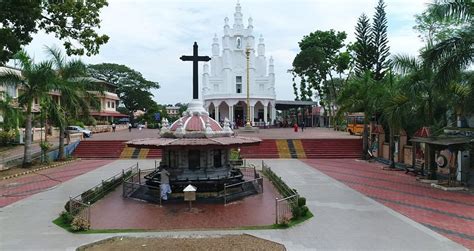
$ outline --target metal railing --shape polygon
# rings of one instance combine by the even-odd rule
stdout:
[[[230,193],[228,193],[230,189],[231,189],[238,186],[244,186],[247,184],[254,186],[258,194],[263,193],[263,177],[260,177],[255,179],[241,182],[233,184],[228,185],[224,184],[224,192],[223,196],[224,200],[224,205],[226,205],[228,200],[228,196],[236,194],[236,192]]]
[[[150,189],[159,192],[159,196],[157,196],[159,199],[159,203],[160,207],[162,205],[161,192],[161,186],[160,188],[159,186],[157,191],[157,187],[146,185],[143,181],[146,179],[144,177],[149,174],[155,171],[156,171],[156,167],[155,169],[147,169],[143,170],[139,169],[126,178],[123,182],[123,191],[122,196],[125,198],[133,197],[134,193],[141,188]]]
[[[282,196],[284,198],[275,198],[275,224],[284,223],[288,223],[293,216],[293,208],[298,207],[298,201],[299,195],[295,190],[290,188],[280,177],[275,174],[267,164],[262,161],[262,172],[267,176],[278,191]]]
[[[97,201],[102,198],[108,193],[113,190],[118,186],[130,175],[135,171],[139,170],[138,163],[137,163],[132,166],[126,169],[122,169],[122,172],[114,175],[106,180],[102,180],[100,184],[97,185],[74,197],[70,197],[69,201],[68,210],[69,213],[74,216],[79,216],[86,220],[90,225],[91,221],[90,214],[90,209],[91,205]]]

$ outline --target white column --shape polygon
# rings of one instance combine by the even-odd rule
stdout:
[[[274,105],[272,103],[271,108],[271,123],[272,125],[275,120],[276,118],[276,110]]]
[[[219,118],[219,106],[215,106],[215,119],[218,123],[220,121]]]
[[[230,106],[229,107],[229,118],[228,118],[231,123],[234,122],[234,106],[232,105]]]
[[[255,117],[255,113],[254,106],[250,106],[250,111],[251,115],[250,119],[252,126],[254,123]]]
[[[266,126],[267,120],[268,110],[267,105],[264,105],[264,120]]]

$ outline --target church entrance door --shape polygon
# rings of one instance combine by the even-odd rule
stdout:
[[[240,127],[243,126],[244,126],[245,122],[244,121],[244,111],[242,106],[236,106],[234,112],[234,120],[236,125]]]

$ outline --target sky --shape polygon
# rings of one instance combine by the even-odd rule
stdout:
[[[199,54],[211,56],[211,43],[215,33],[220,39],[223,34],[224,18],[228,16],[232,27],[236,0],[109,0],[109,6],[104,8],[101,13],[102,22],[99,34],[106,33],[110,38],[109,42],[101,47],[99,54],[91,57],[80,57],[87,64],[110,63],[123,64],[142,73],[149,80],[159,82],[162,88],[153,91],[155,101],[161,104],[174,104],[180,102],[188,102],[192,96],[192,63],[182,62],[178,57],[192,54],[192,45],[195,40],[199,45]],[[291,66],[294,57],[299,52],[298,43],[305,35],[317,30],[328,30],[345,31],[348,36],[346,42],[354,42],[354,28],[360,15],[364,12],[371,20],[378,0],[240,0],[245,27],[249,16],[253,18],[254,35],[257,39],[262,34],[265,39],[267,60],[272,55],[275,61],[276,91],[278,100],[294,100],[291,76],[287,71]],[[401,54],[416,55],[423,44],[414,30],[415,20],[414,15],[423,12],[427,5],[427,0],[385,0],[388,23],[388,36],[391,54]],[[39,32],[25,49],[38,61],[45,59],[44,45],[62,47],[62,43],[52,35]],[[202,62],[199,69],[202,74]]]

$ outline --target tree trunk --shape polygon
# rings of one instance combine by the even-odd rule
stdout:
[[[369,139],[369,133],[367,119],[366,120],[367,116],[365,113],[364,125],[363,136],[363,151],[362,158],[365,160],[369,159],[368,153],[369,145],[368,147]]]
[[[32,141],[32,117],[31,108],[32,104],[30,101],[28,104],[26,117],[25,134],[24,154],[22,167],[26,168],[32,165],[32,151],[31,147]]]
[[[394,131],[392,127],[388,127],[390,128],[389,131],[390,135],[389,136],[389,152],[390,168],[395,168],[394,155],[395,144],[394,139]]]
[[[64,142],[65,132],[64,127],[65,126],[61,125],[59,127],[59,143],[58,158],[59,160],[63,160],[65,159],[64,152]]]

